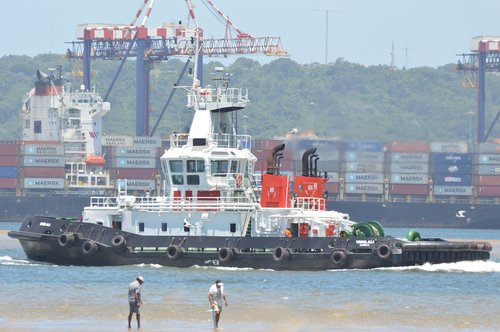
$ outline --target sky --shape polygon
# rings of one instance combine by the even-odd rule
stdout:
[[[306,0],[212,0],[242,31],[256,37],[273,36],[281,37],[283,46],[290,54],[291,59],[301,64],[333,62],[340,57],[349,62],[365,65],[390,65],[392,60],[391,53],[394,44],[394,65],[409,68],[425,66],[436,68],[459,60],[458,53],[469,53],[471,38],[477,36],[500,36],[500,0],[401,0]],[[3,17],[0,21],[0,56],[11,55],[24,55],[33,56],[44,53],[64,54],[68,46],[67,42],[75,40],[76,25],[86,23],[130,24],[143,0],[18,0],[2,2]],[[186,0],[156,0],[146,26],[157,27],[170,22],[187,21]],[[203,0],[193,0],[198,23],[205,30],[205,36],[222,38],[226,27],[206,9]],[[249,56],[260,62],[270,61],[274,58]],[[234,55],[230,61],[234,61],[238,57]]]

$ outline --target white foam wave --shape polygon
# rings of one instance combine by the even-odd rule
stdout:
[[[42,264],[33,263],[27,260],[15,259],[9,256],[1,256],[0,259],[0,265],[9,266],[28,266],[26,265],[33,266],[41,266]]]
[[[462,272],[471,273],[485,273],[500,272],[500,262],[491,261],[465,261],[453,263],[448,263],[434,264],[426,263],[420,266],[401,267],[379,268],[385,270],[409,270],[431,272],[445,272],[464,273]]]

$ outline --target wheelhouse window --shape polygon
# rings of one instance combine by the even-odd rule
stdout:
[[[184,171],[183,166],[183,161],[181,160],[171,160],[169,161],[170,171],[173,173],[181,173]]]
[[[237,168],[238,162],[234,160],[232,161],[231,162],[231,168],[230,173],[234,174],[237,173]]]
[[[190,185],[199,185],[200,183],[199,176],[197,175],[187,175],[187,184]]]
[[[212,160],[211,163],[211,174],[215,176],[219,176],[222,177],[227,176],[228,168],[228,161],[226,160]]]
[[[179,185],[183,185],[184,183],[184,176],[182,175],[173,175],[171,176],[172,180],[172,184]]]
[[[200,173],[205,171],[205,165],[204,160],[187,160],[187,172],[190,173]]]

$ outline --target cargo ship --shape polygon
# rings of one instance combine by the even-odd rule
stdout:
[[[357,220],[376,219],[391,227],[500,228],[500,143],[492,142],[473,145],[463,142],[399,142],[357,141],[322,138],[292,130],[289,135],[280,138],[253,140],[249,142],[251,150],[257,159],[255,178],[258,186],[269,153],[277,144],[286,144],[287,148],[280,160],[281,172],[290,176],[292,185],[301,169],[301,156],[308,147],[315,147],[320,155],[316,167],[328,177],[325,195],[328,208],[344,211]],[[0,142],[0,221],[22,221],[25,215],[63,216],[77,219],[94,194],[114,195],[118,192],[118,180],[126,179],[128,190],[137,193],[146,192],[157,193],[163,184],[159,169],[159,158],[170,145],[170,138],[103,135],[102,117],[111,110],[111,105],[103,101],[96,91],[86,91],[83,87],[71,85],[69,81],[64,79],[60,70],[53,70],[48,74],[37,71],[35,86],[22,102],[21,117],[23,122],[22,139],[18,141]]]

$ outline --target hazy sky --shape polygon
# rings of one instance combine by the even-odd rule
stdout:
[[[325,0],[212,0],[216,5],[225,12],[240,29],[255,36],[279,36],[294,61],[300,63],[325,62],[326,9],[329,11],[328,38],[328,61],[332,62],[340,56],[347,61],[366,65],[391,64],[391,43],[395,43],[395,63],[398,67],[439,66],[458,61],[457,53],[468,52],[471,38],[480,35],[500,35],[500,0],[492,0],[357,0],[330,1]],[[64,53],[68,45],[64,43],[75,39],[76,25],[85,23],[129,24],[143,0],[17,0],[2,2],[1,39],[0,56],[12,54],[33,56],[42,53]],[[171,22],[188,21],[185,0],[156,0],[153,10],[147,25],[152,27]],[[223,37],[225,27],[207,11],[201,0],[194,0],[198,21],[205,31],[205,36]]]

